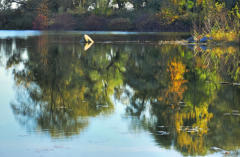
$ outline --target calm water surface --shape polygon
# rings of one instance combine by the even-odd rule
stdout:
[[[30,32],[0,31],[0,39],[0,153],[1,157],[29,156],[34,157],[57,156],[62,157],[69,156],[74,157],[80,156],[93,157],[97,156],[108,157],[125,157],[194,156],[240,156],[240,85],[240,52],[237,46],[214,47],[173,45],[159,45],[155,43],[141,43],[137,42],[125,43],[96,43],[92,45],[79,44],[82,32],[69,33],[59,32]],[[97,38],[100,42],[100,34],[116,40],[118,35],[123,39],[133,40],[138,39],[149,39],[154,35],[154,39],[163,38],[162,34],[131,34],[112,32],[114,33],[99,33]],[[183,37],[183,34],[166,37],[175,39]]]

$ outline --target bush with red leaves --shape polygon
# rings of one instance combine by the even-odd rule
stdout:
[[[47,16],[45,16],[41,14],[39,14],[35,19],[33,22],[33,29],[39,30],[43,30],[47,28],[48,26],[48,20]]]

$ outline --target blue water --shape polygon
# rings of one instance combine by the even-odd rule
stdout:
[[[239,112],[238,87],[218,85],[219,77],[225,78],[226,76],[215,75],[216,71],[214,71],[214,87],[207,81],[201,81],[208,74],[201,75],[198,81],[191,83],[191,77],[184,77],[189,80],[181,101],[189,103],[193,98],[199,108],[203,105],[208,105],[207,113],[212,116],[207,123],[208,130],[202,134],[194,133],[178,132],[175,127],[170,128],[175,121],[171,122],[173,108],[161,111],[162,115],[157,115],[159,108],[152,104],[161,99],[155,95],[161,87],[164,92],[166,87],[171,87],[168,77],[163,76],[169,69],[165,70],[160,69],[170,65],[157,66],[177,55],[182,64],[193,65],[188,59],[195,55],[192,50],[185,47],[160,47],[156,45],[126,44],[117,45],[111,44],[95,44],[85,52],[81,43],[61,43],[47,36],[61,38],[64,32],[57,32],[21,31],[0,31],[0,137],[0,157],[14,157],[18,156],[29,157],[51,157],[55,156],[62,157],[77,157],[81,156],[92,157],[155,157],[164,156],[175,157],[187,155],[192,156],[203,155],[211,157],[218,156],[223,156],[226,151],[232,153],[239,150],[239,116],[232,116],[229,120],[229,126],[218,120],[227,112]],[[61,95],[66,103],[74,104],[76,99],[81,99],[73,94],[80,95],[82,84],[86,89],[85,99],[79,105],[89,102],[88,109],[76,107],[80,116],[71,117],[73,105],[65,110],[57,108],[49,110],[48,105],[52,105],[49,97],[54,98],[51,94],[52,87],[59,85],[60,89],[54,88],[56,105],[62,101]],[[158,135],[154,129],[159,128],[158,120],[166,114],[167,118],[162,120],[169,125],[169,135]],[[116,35],[139,34],[136,32],[65,32],[76,35],[81,34],[112,34]],[[226,135],[227,142],[223,151],[214,151],[213,148],[218,146],[216,141],[224,139],[222,130],[231,132]],[[196,119],[187,119],[183,125],[196,125],[200,127],[207,122],[201,116],[199,124],[192,121]],[[205,151],[192,149],[196,141],[201,143],[201,136]],[[180,135],[194,139],[192,144],[179,140]],[[56,125],[51,123],[52,119],[48,117],[48,113],[57,115]],[[22,113],[14,112],[14,105],[26,110]],[[120,98],[112,91],[111,86],[121,91]],[[104,106],[100,110],[95,105],[108,105],[109,109],[104,110]],[[136,107],[133,113],[127,112],[128,107]],[[145,110],[141,110],[141,100],[143,96]],[[189,110],[181,109],[186,113],[194,111],[195,106]],[[111,93],[105,97],[106,91],[102,90],[108,87],[107,92]],[[111,110],[109,103],[107,99],[108,97],[113,106]],[[195,88],[199,88],[199,93],[195,95]],[[140,115],[134,114],[139,110],[142,111]],[[216,133],[212,126],[218,126]],[[114,60],[115,53],[119,53],[120,57],[116,55]],[[158,75],[159,70],[162,70],[162,74]],[[220,94],[230,97],[223,98]],[[35,106],[33,111],[28,109]],[[39,90],[40,94],[33,93]],[[211,134],[212,139],[207,139]],[[223,147],[224,143],[218,144]],[[67,115],[65,120],[63,115]],[[75,120],[80,123],[75,124]],[[101,95],[105,98],[100,99]],[[211,93],[219,93],[215,95]]]

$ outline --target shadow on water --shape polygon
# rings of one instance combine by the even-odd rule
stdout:
[[[131,121],[131,129],[148,131],[159,146],[169,149],[173,148],[185,155],[204,155],[218,151],[237,155],[240,148],[240,88],[229,84],[240,82],[240,60],[239,49],[235,47],[219,47],[203,48],[195,46],[191,49],[185,46],[170,45],[126,44],[95,44],[86,51],[80,43],[63,43],[51,42],[49,36],[43,35],[36,37],[31,37],[25,40],[18,39],[0,40],[1,55],[7,59],[6,64],[1,57],[0,60],[4,67],[12,70],[19,97],[11,105],[13,112],[20,124],[31,130],[37,129],[48,133],[52,138],[67,137],[78,134],[87,127],[90,117],[113,114],[114,108],[113,98],[127,105],[125,113]]]

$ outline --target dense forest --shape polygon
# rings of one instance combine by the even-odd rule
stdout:
[[[46,29],[61,30],[112,30],[135,31],[190,31],[200,33],[210,33],[218,36],[215,38],[220,38],[224,35],[218,32],[223,32],[227,33],[227,38],[230,40],[236,39],[236,34],[238,34],[239,26],[240,12],[239,8],[240,4],[238,0],[0,0],[0,29],[33,29],[42,30]]]

